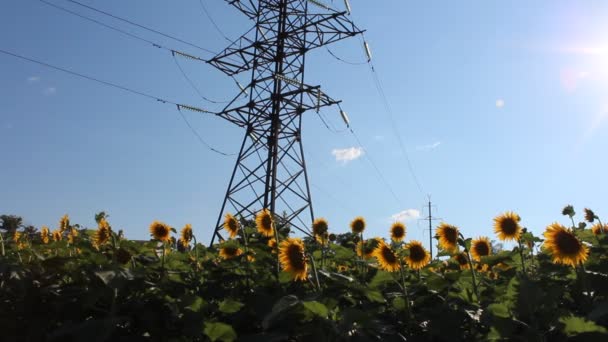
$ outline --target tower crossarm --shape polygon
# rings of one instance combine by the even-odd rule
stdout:
[[[309,51],[364,32],[346,17],[346,12],[336,12],[327,14],[309,14],[304,24],[284,33],[290,37],[297,37],[306,34],[310,38],[305,41],[294,40],[294,45],[286,47],[282,57],[286,58],[296,55],[302,55]],[[226,74],[232,76],[256,67],[274,63],[277,58],[275,47],[279,38],[275,32],[261,30],[257,40],[250,38],[248,32],[207,62]]]
[[[243,13],[244,14],[250,19],[255,19],[257,14],[256,9],[257,7],[254,0],[226,0],[227,3],[233,6]]]

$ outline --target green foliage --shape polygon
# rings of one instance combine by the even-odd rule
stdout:
[[[542,239],[525,230],[516,248],[497,252],[474,264],[475,273],[459,265],[444,252],[419,272],[406,268],[392,273],[379,269],[376,258],[364,259],[354,252],[358,237],[350,233],[337,235],[334,243],[323,246],[311,239],[305,239],[309,265],[309,281],[294,282],[290,273],[276,270],[277,254],[267,244],[268,238],[259,235],[251,222],[244,222],[248,240],[244,240],[242,235],[224,245],[243,249],[241,255],[226,259],[219,256],[219,246],[207,247],[192,242],[188,248],[178,247],[175,242],[130,242],[112,230],[110,240],[98,245],[94,243],[95,229],[78,229],[79,235],[69,241],[65,232],[61,241],[43,242],[40,233],[23,234],[23,240],[15,240],[9,229],[2,233],[3,255],[0,259],[0,335],[2,341],[95,341],[118,340],[171,341],[348,341],[428,341],[509,340],[524,341],[563,340],[608,340],[608,237],[593,235],[589,228],[576,227],[576,235],[591,247],[584,269],[554,264],[550,255],[537,251]],[[95,217],[99,225],[110,217],[102,212]],[[470,239],[460,238],[461,250],[470,247]],[[399,255],[405,255],[398,244],[393,244]]]

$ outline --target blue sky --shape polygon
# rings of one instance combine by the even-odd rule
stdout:
[[[321,84],[328,95],[340,99],[366,149],[400,199],[395,200],[364,156],[351,152],[360,147],[350,134],[328,132],[314,112],[304,117],[304,141],[316,215],[328,218],[332,232],[347,231],[350,220],[359,214],[367,218],[369,234],[386,236],[394,214],[406,212],[409,238],[429,241],[415,213],[423,209],[428,193],[437,207],[434,215],[460,227],[467,236],[492,235],[492,217],[508,209],[520,213],[523,224],[539,234],[552,221],[568,222],[560,214],[562,206],[571,203],[580,211],[589,206],[605,217],[608,131],[608,4],[604,1],[569,2],[489,1],[352,1],[353,20],[364,29],[399,132],[424,191],[417,190],[367,65],[347,65],[332,58],[323,48],[308,55],[306,83]],[[0,54],[0,190],[0,212],[21,215],[31,224],[55,227],[62,214],[69,213],[73,221],[93,227],[95,212],[106,210],[115,229],[123,228],[129,238],[146,238],[148,224],[158,218],[178,228],[191,222],[200,241],[210,239],[235,158],[220,156],[201,146],[173,107]],[[212,109],[219,107],[201,101],[178,72],[170,53],[71,16],[35,0],[5,0],[0,5],[0,48],[175,101]],[[197,0],[170,1],[166,0],[81,0],[92,5],[218,52],[227,44],[204,15]],[[210,66],[185,60],[179,61],[207,98],[227,100],[239,91],[232,81]],[[186,113],[203,138],[222,151],[236,152],[243,132],[218,118]],[[222,0],[203,0],[223,31],[232,38],[244,33],[252,24]],[[162,44],[208,58],[209,54],[92,13],[62,0],[48,0]],[[336,54],[351,62],[366,60],[359,39],[349,39],[331,47]],[[337,128],[343,128],[337,109],[325,109],[324,114]],[[331,4],[341,9],[341,0]]]

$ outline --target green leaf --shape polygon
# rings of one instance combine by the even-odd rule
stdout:
[[[198,312],[202,309],[205,304],[205,302],[202,298],[197,296],[197,297],[194,298],[191,304],[186,307],[188,309],[194,312]]]
[[[583,333],[594,332],[605,333],[607,332],[606,328],[598,325],[591,321],[588,321],[581,317],[572,316],[568,317],[563,317],[558,320],[565,325],[564,332],[569,336]]]
[[[404,311],[406,308],[406,303],[404,298],[402,297],[397,297],[393,299],[392,304],[394,308],[400,311]]]
[[[503,318],[510,318],[509,308],[505,305],[502,303],[493,303],[488,306],[487,309],[493,316]]]
[[[371,301],[379,303],[385,303],[385,299],[380,291],[374,290],[367,290],[364,292],[367,298]]]
[[[306,309],[314,314],[323,318],[327,318],[328,314],[328,310],[326,306],[323,304],[319,302],[315,301],[305,301],[301,303],[303,304],[303,305]]]
[[[229,325],[224,323],[218,322],[208,322],[204,324],[204,332],[207,337],[212,341],[222,341],[227,342],[236,340],[237,336],[233,328]]]
[[[379,270],[369,283],[369,288],[375,289],[388,283],[393,281],[393,277],[391,273],[384,271]]]
[[[237,312],[244,306],[244,304],[238,301],[236,301],[232,299],[226,299],[219,304],[219,310],[224,313],[228,313],[229,314]]]

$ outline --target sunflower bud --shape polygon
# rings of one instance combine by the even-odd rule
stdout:
[[[572,205],[568,205],[564,207],[562,211],[562,215],[567,216],[573,217],[575,214],[575,213],[574,209]]]
[[[597,217],[593,211],[590,209],[586,208],[584,209],[585,215],[585,220],[589,222],[589,223],[593,223],[594,221]]]

